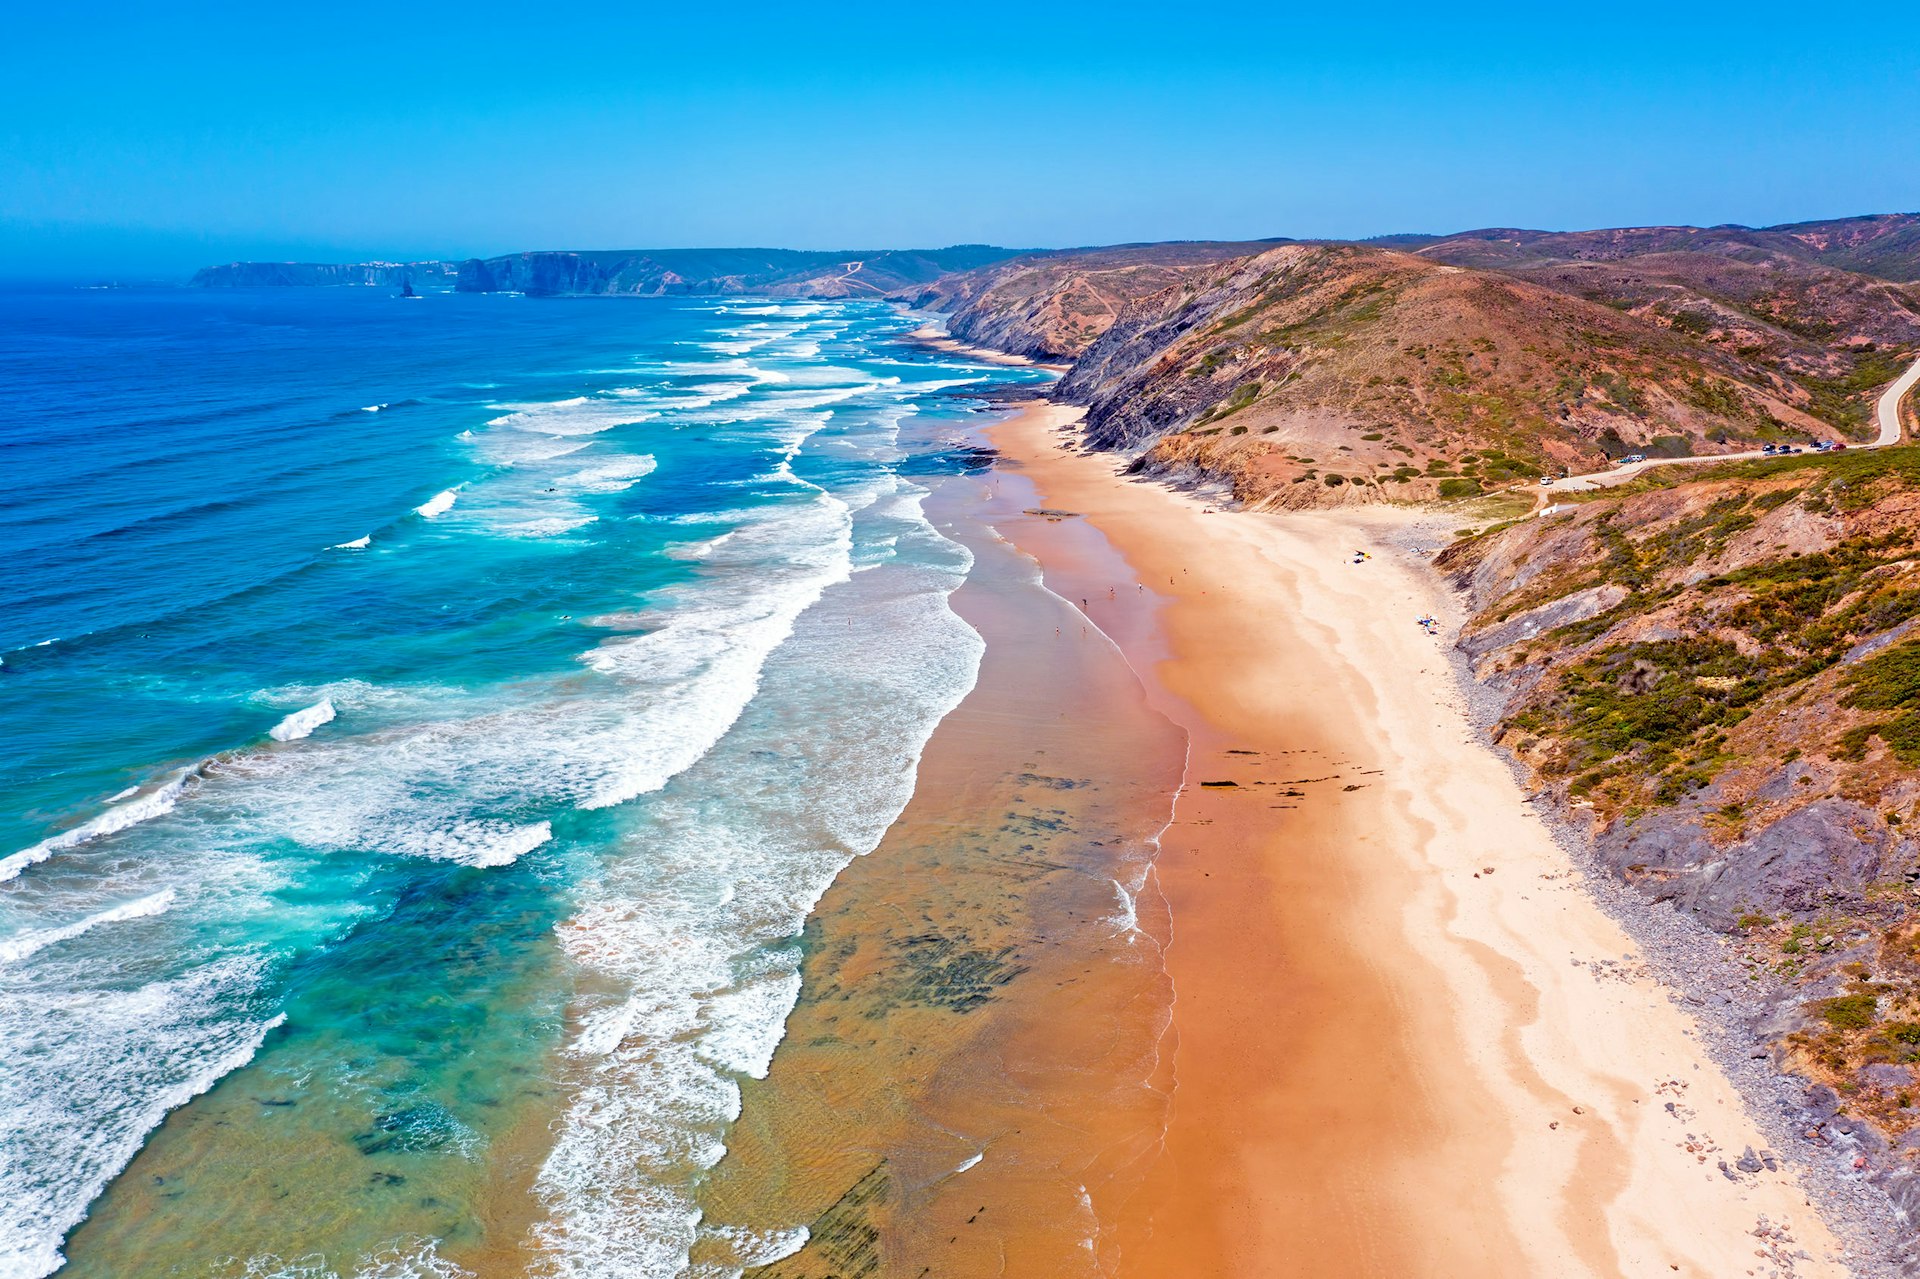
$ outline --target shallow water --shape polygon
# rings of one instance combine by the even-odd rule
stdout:
[[[799,985],[802,922],[843,864],[874,846],[908,797],[926,735],[974,682],[981,642],[947,605],[974,558],[922,513],[926,477],[965,464],[949,447],[968,411],[947,390],[1034,375],[921,356],[892,341],[908,324],[875,304],[683,300],[610,304],[442,295],[407,302],[366,290],[51,293],[0,295],[0,452],[7,476],[0,521],[14,551],[0,636],[0,1022],[0,1277],[127,1275],[673,1274],[703,1242],[692,1188],[721,1157],[742,1081],[764,1073]],[[789,1242],[727,1235],[742,1264]]]

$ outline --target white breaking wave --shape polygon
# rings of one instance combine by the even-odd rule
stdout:
[[[514,522],[506,522],[496,526],[496,531],[512,537],[541,538],[557,536],[586,526],[598,521],[599,516],[591,514],[573,516],[553,516]]]
[[[109,1181],[124,1168],[162,1118],[252,1059],[269,1032],[284,1022],[284,1015],[255,1019],[229,1015],[229,1006],[260,981],[257,960],[235,956],[186,975],[125,990],[39,990],[26,986],[10,992],[7,1031],[13,1060],[32,1061],[36,1069],[0,1071],[0,1200],[0,1275],[12,1279],[41,1279],[64,1264],[60,1243]]]
[[[307,738],[317,727],[336,719],[336,710],[331,700],[323,700],[316,704],[286,715],[268,734],[273,740],[285,742]]]
[[[370,534],[348,542],[333,545],[330,549],[364,549],[370,545],[372,538]]]
[[[451,488],[441,492],[414,509],[416,513],[426,518],[434,518],[444,513],[453,507],[458,497],[458,488]]]
[[[804,1247],[804,1226],[764,1232],[701,1217],[690,1186],[725,1154],[724,1133],[740,1111],[739,1078],[765,1076],[800,988],[798,939],[810,910],[848,860],[873,850],[911,796],[918,758],[936,724],[972,687],[983,645],[947,605],[947,593],[965,575],[966,553],[933,530],[911,503],[896,512],[916,528],[894,535],[947,566],[840,578],[773,653],[759,677],[769,690],[699,764],[648,804],[647,854],[610,864],[599,895],[560,930],[563,948],[578,964],[629,991],[624,1000],[583,1010],[570,1049],[573,1091],[554,1146],[535,1183],[548,1215],[535,1227],[536,1275],[584,1279],[667,1274],[732,1275]],[[752,563],[747,525],[726,548]],[[698,1242],[712,1265],[688,1271],[689,1250]]]
[[[487,460],[499,465],[514,467],[557,459],[593,447],[594,441],[590,438],[571,438],[498,431],[488,433],[480,439],[481,452]]]
[[[186,788],[190,773],[183,773],[168,782],[120,803],[78,826],[50,837],[29,848],[0,859],[0,883],[13,879],[27,868],[57,853],[172,811]]]
[[[371,413],[377,413],[391,406],[386,403],[381,403],[367,406],[363,406],[361,411]]]
[[[613,459],[562,477],[559,482],[591,492],[604,493],[618,492],[627,489],[657,469],[657,460],[649,454]]]
[[[97,913],[70,924],[54,928],[28,931],[0,942],[0,963],[16,962],[59,942],[80,936],[99,925],[158,915],[170,908],[177,895],[172,887]]]
[[[560,401],[498,406],[512,411],[488,421],[487,425],[552,436],[566,437],[597,434],[620,427],[639,424],[659,417],[659,410],[634,404],[618,397],[580,396]]]

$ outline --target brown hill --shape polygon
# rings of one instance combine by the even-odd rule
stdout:
[[[1920,348],[1920,290],[1766,251],[1754,250],[1735,255],[1681,252],[1655,253],[1615,260],[1570,262],[1512,269],[1514,275],[1621,309],[1647,322],[1679,332],[1800,386],[1807,396],[1797,405],[1830,425],[1850,433],[1865,427],[1872,402],[1866,392],[1891,380],[1898,370],[1888,352]]]
[[[1549,471],[1593,469],[1630,450],[1670,455],[1735,451],[1773,438],[1838,436],[1842,425],[1863,424],[1870,390],[1896,375],[1898,354],[1879,346],[1830,360],[1775,325],[1762,341],[1735,340],[1733,324],[1700,332],[1664,292],[1637,312],[1533,279],[1438,264],[1419,256],[1360,246],[1295,244],[1208,269],[1184,271],[1180,282],[1132,304],[1078,360],[1057,393],[1088,408],[1089,440],[1104,448],[1151,447],[1145,465],[1189,465],[1230,479],[1239,499],[1295,506],[1337,501],[1466,496]],[[1874,316],[1869,332],[1920,347],[1920,326],[1904,305],[1856,288],[1842,293]]]

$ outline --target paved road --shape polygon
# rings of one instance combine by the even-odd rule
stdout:
[[[1655,466],[1701,464],[1768,456],[1757,451],[1666,459],[1652,459],[1599,472],[1561,478],[1550,485],[1535,486],[1542,498],[1561,492],[1591,491],[1620,484]],[[1849,448],[1878,448],[1900,443],[1902,435],[1899,414],[1900,402],[1920,380],[1920,360],[1918,360],[1880,396],[1876,406],[1876,419],[1880,432],[1872,444],[1849,445]]]

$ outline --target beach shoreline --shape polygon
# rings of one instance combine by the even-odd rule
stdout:
[[[1067,408],[1037,403],[989,431],[1005,469],[1027,476],[1049,508],[1077,512],[1164,598],[1153,626],[1125,619],[1141,605],[1050,562],[1047,520],[1008,530],[1060,593],[1087,599],[1093,620],[1120,637],[1161,632],[1167,651],[1132,654],[1156,705],[1191,733],[1194,762],[1156,871],[1170,908],[1176,1080],[1167,1145],[1120,1229],[1117,1273],[1540,1274],[1748,1273],[1846,1274],[1850,1268],[1785,1157],[1775,1155],[1690,1018],[1651,974],[1640,947],[1602,908],[1470,714],[1447,647],[1458,610],[1438,576],[1403,544],[1422,516],[1392,508],[1288,515],[1212,514],[1190,497],[1118,476],[1115,457],[1082,452]],[[1414,624],[1423,615],[1442,620],[1438,638]]]
[[[951,337],[941,321],[923,324],[901,335],[898,340],[905,344],[945,354],[961,356],[974,362],[1016,367],[1035,368],[1063,373],[1072,367],[1066,363],[1040,361],[1033,358],[966,343]],[[903,315],[917,314],[903,308]]]
[[[877,847],[844,867],[808,915],[799,996],[765,1078],[743,1082],[741,1114],[699,1199],[712,1241],[693,1256],[698,1266],[739,1266],[758,1279],[814,1279],[855,1273],[1102,1275],[1108,1223],[1120,1219],[1163,1132],[1170,1083],[1161,1067],[1170,996],[1163,965],[1165,911],[1147,877],[1185,765],[1185,737],[1148,704],[1140,681],[1111,639],[1041,581],[1037,565],[1002,536],[1035,502],[1023,480],[987,471],[935,480],[926,504],[928,519],[972,554],[974,564],[949,604],[986,642],[974,687],[934,731],[920,756],[912,799]],[[1083,525],[1058,530],[1057,553],[1089,574],[1117,572],[1105,540]],[[724,1241],[802,1240],[793,1251],[772,1257]]]

